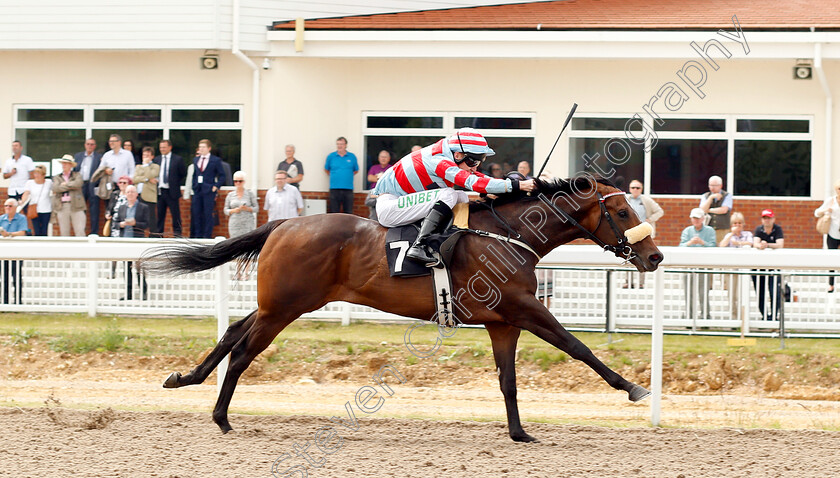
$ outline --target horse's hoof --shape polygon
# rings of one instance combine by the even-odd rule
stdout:
[[[511,440],[518,442],[531,443],[531,442],[535,443],[539,443],[539,440],[528,434],[523,431],[523,432],[515,434],[510,434]]]
[[[178,372],[172,372],[167,378],[163,384],[163,388],[177,388],[180,386],[179,381],[181,374]]]
[[[633,402],[637,402],[646,398],[650,396],[651,392],[645,388],[634,384],[630,391],[628,392],[629,400]]]

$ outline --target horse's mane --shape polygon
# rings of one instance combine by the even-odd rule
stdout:
[[[558,178],[548,180],[539,178],[534,179],[537,186],[537,192],[551,198],[557,194],[566,195],[571,195],[578,191],[588,190],[592,185],[592,180],[598,183],[615,188],[618,188],[610,180],[599,175],[592,175],[586,174],[564,179]],[[510,203],[524,201],[529,201],[539,199],[537,194],[528,195],[526,192],[520,191],[515,193],[510,193],[497,195],[497,198],[492,200],[493,207],[498,207]],[[470,212],[476,212],[485,209],[490,201],[483,203],[470,203]]]

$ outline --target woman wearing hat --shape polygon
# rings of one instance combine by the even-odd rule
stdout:
[[[74,235],[78,237],[84,237],[86,223],[85,202],[82,189],[83,181],[80,173],[72,170],[77,165],[72,155],[66,154],[59,160],[63,171],[52,178],[52,190],[53,194],[51,223],[58,222],[61,236],[70,236],[70,228],[72,223]]]
[[[405,225],[424,218],[417,239],[406,254],[408,258],[427,265],[437,262],[426,248],[426,241],[431,234],[439,232],[448,224],[455,203],[468,202],[467,194],[451,188],[456,185],[475,192],[497,194],[521,190],[532,191],[535,187],[534,180],[500,179],[490,178],[476,171],[486,157],[495,154],[481,134],[472,128],[462,128],[453,135],[405,156],[391,168],[384,172],[373,191],[373,195],[377,196],[376,210],[379,222],[386,227]]]

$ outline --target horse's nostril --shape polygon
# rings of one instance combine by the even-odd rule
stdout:
[[[663,257],[662,254],[656,253],[655,254],[651,254],[649,257],[649,261],[653,264],[658,264],[662,261]]]

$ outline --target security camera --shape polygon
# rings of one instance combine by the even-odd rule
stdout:
[[[262,63],[262,69],[267,70],[269,70],[271,67],[271,62],[269,58],[264,58],[263,62]]]

